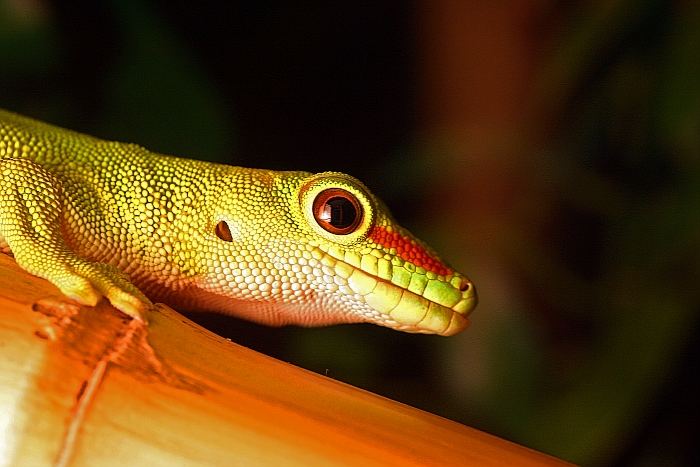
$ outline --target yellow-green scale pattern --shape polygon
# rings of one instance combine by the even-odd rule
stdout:
[[[463,330],[478,299],[471,281],[442,262],[435,253],[394,221],[386,208],[360,181],[341,173],[280,172],[229,166],[152,153],[137,145],[105,141],[0,110],[0,251],[12,253],[21,267],[54,283],[66,296],[92,306],[104,296],[120,310],[136,318],[144,318],[152,299],[186,310],[220,312],[271,325],[295,324],[309,326],[356,322],[370,322],[404,331],[450,335]]]

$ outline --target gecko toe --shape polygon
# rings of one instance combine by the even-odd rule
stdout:
[[[65,276],[55,281],[55,283],[64,295],[77,302],[83,305],[90,306],[95,306],[103,296],[100,292],[93,287],[89,281],[82,277],[76,276]]]
[[[143,300],[122,290],[116,289],[108,293],[107,297],[113,306],[129,316],[135,319],[146,322],[145,313],[151,304],[147,299]]]

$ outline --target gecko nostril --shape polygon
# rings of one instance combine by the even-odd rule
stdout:
[[[460,282],[459,290],[460,292],[464,292],[468,291],[471,287],[471,285],[472,285],[470,281],[466,279],[462,279],[461,284]]]

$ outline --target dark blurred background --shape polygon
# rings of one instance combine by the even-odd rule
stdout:
[[[302,2],[263,1],[196,2],[131,0],[58,2],[37,0],[0,0],[0,106],[105,138],[137,142],[153,150],[253,167],[349,172],[365,181],[391,208],[398,219],[474,280],[482,298],[470,329],[454,338],[408,335],[365,324],[318,329],[268,328],[203,314],[192,318],[237,342],[311,370],[584,465],[689,465],[697,461],[698,384],[700,288],[700,2],[690,1],[417,0],[408,1]]]

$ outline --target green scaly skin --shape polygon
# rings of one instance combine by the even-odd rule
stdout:
[[[227,166],[152,153],[136,145],[105,141],[0,110],[0,250],[13,253],[20,267],[55,284],[65,295],[83,304],[94,305],[104,296],[122,312],[142,320],[153,299],[187,310],[204,310],[229,314],[269,325],[293,324],[311,326],[355,322],[370,322],[404,331],[451,335],[463,330],[477,301],[475,291],[469,280],[443,263],[433,252],[394,221],[385,206],[358,180],[340,173],[281,172]],[[337,189],[356,202],[359,222],[350,232],[332,233],[315,217],[314,202],[326,189]]]

